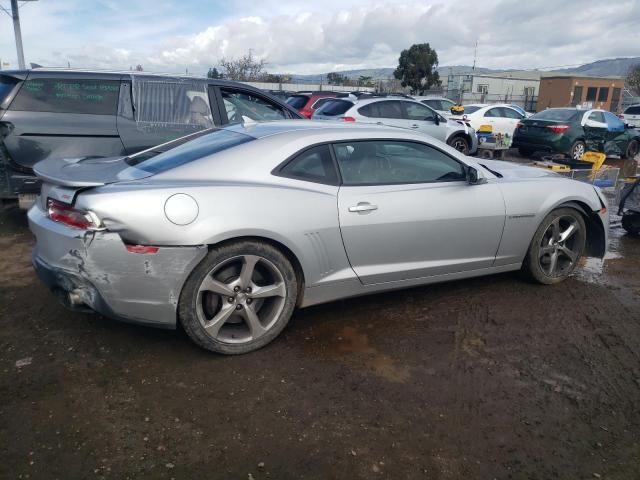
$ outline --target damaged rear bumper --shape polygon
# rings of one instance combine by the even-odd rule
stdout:
[[[182,288],[189,274],[208,252],[205,246],[176,247],[163,247],[155,254],[142,254],[129,252],[118,234],[106,231],[95,232],[72,229],[50,220],[37,204],[28,213],[30,228],[37,240],[32,255],[34,267],[40,279],[69,307],[94,311],[114,319],[165,328],[175,328],[178,302]]]

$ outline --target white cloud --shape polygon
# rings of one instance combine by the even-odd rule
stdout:
[[[222,20],[206,25],[206,11],[190,11],[185,7],[178,16],[166,2],[140,1],[131,12],[127,5],[107,4],[107,18],[77,27],[74,23],[74,8],[80,8],[81,0],[59,0],[57,7],[50,2],[39,2],[38,8],[28,8],[40,24],[37,39],[27,27],[25,43],[29,58],[33,51],[39,63],[65,65],[68,60],[74,66],[127,68],[132,64],[140,63],[154,70],[203,72],[223,57],[237,57],[251,50],[256,57],[267,60],[271,72],[316,73],[339,69],[396,66],[400,51],[414,43],[428,42],[437,50],[441,65],[472,64],[475,41],[479,40],[478,65],[493,68],[525,68],[575,64],[608,57],[640,55],[640,44],[636,42],[640,3],[636,0],[619,0],[609,5],[599,0],[566,0],[562,2],[506,0],[429,0],[380,1],[328,0],[313,3],[278,0],[236,0],[229,3],[233,11]],[[0,38],[0,58],[12,43],[9,39]],[[153,20],[145,21],[144,12],[153,12]]]

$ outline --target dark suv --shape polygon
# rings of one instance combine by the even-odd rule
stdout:
[[[24,71],[0,71],[0,199],[21,198],[26,207],[39,191],[39,182],[33,174],[32,167],[36,162],[50,158],[108,157],[130,154],[203,129],[242,121],[244,116],[256,120],[270,120],[302,118],[296,110],[265,92],[247,85],[229,81],[128,72],[121,73],[107,72],[35,69]]]

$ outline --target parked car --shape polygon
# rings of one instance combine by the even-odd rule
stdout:
[[[221,80],[170,76],[131,72],[120,73],[110,72],[35,69],[22,71],[0,71],[0,195],[0,199],[22,197],[23,204],[29,204],[39,190],[39,182],[33,174],[32,167],[36,162],[50,158],[108,157],[136,152],[198,130],[240,121],[245,117],[260,120],[302,118],[295,110],[261,90],[240,83]]]
[[[305,118],[310,119],[315,111],[319,107],[330,98],[342,98],[350,96],[346,93],[322,91],[320,92],[300,92],[292,95],[285,101],[289,106],[295,109]]]
[[[455,102],[447,98],[435,96],[413,96],[414,99],[426,105],[446,117],[451,116],[451,108],[455,103]]]
[[[619,116],[624,123],[637,128],[640,128],[640,104],[635,104],[637,105],[632,105],[626,108],[623,113]]]
[[[541,284],[555,284],[569,277],[583,255],[604,256],[609,225],[604,199],[597,188],[539,169],[491,160],[477,162],[436,139],[409,130],[347,123],[285,121],[241,124],[192,135],[192,140],[155,155],[153,150],[119,159],[51,160],[34,167],[44,182],[40,197],[27,216],[36,240],[32,259],[39,277],[69,305],[94,310],[110,317],[172,329],[179,321],[193,341],[206,349],[227,354],[243,353],[265,346],[283,330],[295,308],[393,289],[522,269]]]
[[[451,115],[451,119],[465,120],[477,131],[484,125],[490,126],[493,134],[500,134],[512,138],[516,127],[519,121],[525,118],[525,115],[508,105],[504,104],[492,105],[480,104],[464,105],[464,113],[461,115]]]
[[[533,115],[533,113],[531,112],[526,111],[526,110],[518,105],[512,104],[510,104],[506,105],[514,109],[520,113],[526,118],[527,118]]]
[[[514,136],[513,147],[518,148],[520,153],[525,156],[529,156],[536,152],[551,152],[564,154],[575,160],[579,160],[587,150],[598,151],[622,156],[628,158],[633,158],[640,149],[640,131],[628,127],[613,113],[596,109],[583,110],[575,108],[552,108],[540,112],[520,122]]]
[[[461,122],[448,120],[434,110],[419,102],[408,99],[383,97],[349,102],[343,99],[335,99],[321,107],[312,118],[316,120],[338,120],[346,122],[371,123],[411,129],[431,136],[446,143],[464,154],[473,154],[477,149],[477,138],[474,130]]]

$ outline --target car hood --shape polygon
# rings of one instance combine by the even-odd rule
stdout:
[[[541,168],[533,167],[517,164],[512,162],[486,159],[477,159],[477,162],[481,165],[486,167],[492,171],[501,174],[504,179],[527,179],[538,178],[561,177],[561,176],[554,172]]]
[[[93,187],[121,181],[136,180],[151,176],[152,173],[130,166],[126,162],[127,157],[123,156],[115,157],[90,157],[85,157],[43,160],[34,165],[34,171],[37,176],[46,182],[67,187]]]

